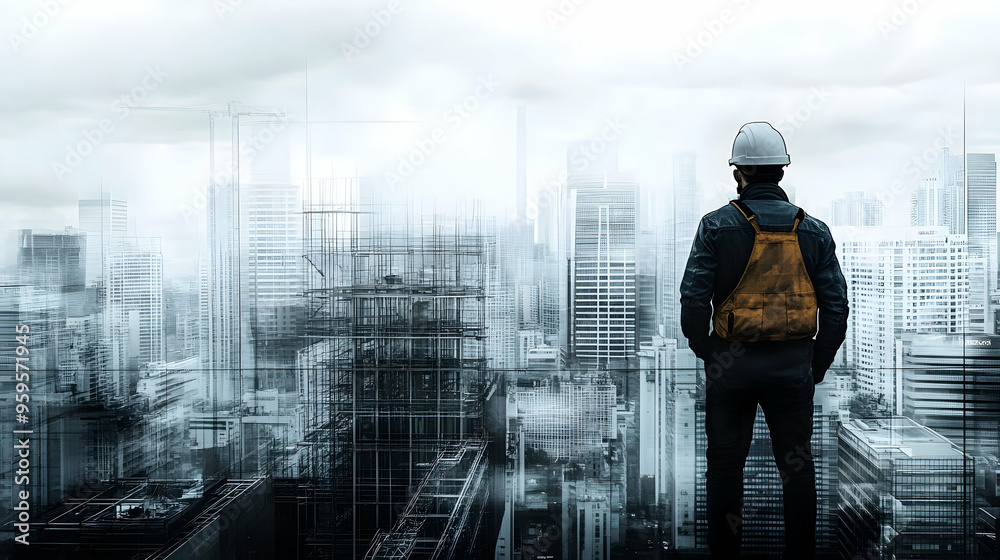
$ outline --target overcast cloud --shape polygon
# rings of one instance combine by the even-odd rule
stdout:
[[[181,213],[208,180],[208,118],[198,113],[123,110],[122,95],[138,106],[219,108],[230,99],[251,110],[287,112],[290,121],[285,131],[290,149],[292,181],[306,176],[305,117],[311,121],[313,177],[358,173],[381,177],[398,170],[399,160],[440,126],[448,135],[400,187],[417,196],[478,197],[497,215],[514,214],[515,108],[522,103],[528,108],[528,196],[565,169],[568,144],[599,135],[608,118],[624,123],[619,149],[620,169],[634,174],[644,189],[665,194],[670,187],[671,157],[677,151],[696,152],[707,205],[725,202],[733,185],[727,161],[734,134],[745,121],[769,120],[784,131],[792,161],[784,183],[795,187],[798,203],[822,218],[826,203],[850,189],[884,193],[898,180],[903,187],[888,209],[889,222],[906,223],[909,190],[917,181],[905,165],[944,139],[961,152],[963,81],[968,101],[967,151],[997,152],[1000,141],[998,68],[1000,7],[994,2],[853,1],[812,3],[772,0],[669,2],[626,0],[385,1],[145,0],[113,1],[47,0],[4,2],[0,7],[0,192],[7,229],[77,226],[76,200],[109,189],[127,196],[134,234],[163,237],[168,266],[189,274],[199,228]],[[68,174],[54,169],[105,118],[114,127]],[[226,157],[229,123],[218,121],[219,158]],[[455,106],[478,94],[476,108],[456,119]],[[332,123],[328,121],[412,121],[416,122]]]

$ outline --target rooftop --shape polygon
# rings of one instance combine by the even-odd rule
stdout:
[[[849,423],[843,424],[843,429],[852,433],[869,447],[881,454],[919,458],[961,458],[963,454],[951,441],[936,432],[906,417],[886,417],[888,418],[852,419]]]

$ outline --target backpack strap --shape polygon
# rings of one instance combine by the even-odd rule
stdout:
[[[796,232],[799,225],[805,218],[805,213],[803,209],[799,208],[797,213],[795,219],[793,226],[791,230],[792,233]]]
[[[732,200],[731,202],[740,212],[748,221],[758,234],[760,230],[757,223],[754,214],[746,204],[739,200]]]
[[[748,221],[757,232],[760,232],[755,216],[751,209],[746,204],[740,200],[732,200],[731,202],[741,213]],[[792,233],[796,232],[799,225],[804,219],[806,215],[802,208],[798,208],[797,212],[791,231]]]

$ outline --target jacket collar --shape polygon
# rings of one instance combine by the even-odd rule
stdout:
[[[781,200],[789,202],[787,195],[779,185],[772,183],[755,183],[746,186],[742,191],[739,198],[741,200]]]

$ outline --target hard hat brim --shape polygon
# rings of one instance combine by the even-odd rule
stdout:
[[[778,156],[752,157],[742,155],[729,159],[729,165],[790,165],[790,157],[786,156],[782,157]]]

